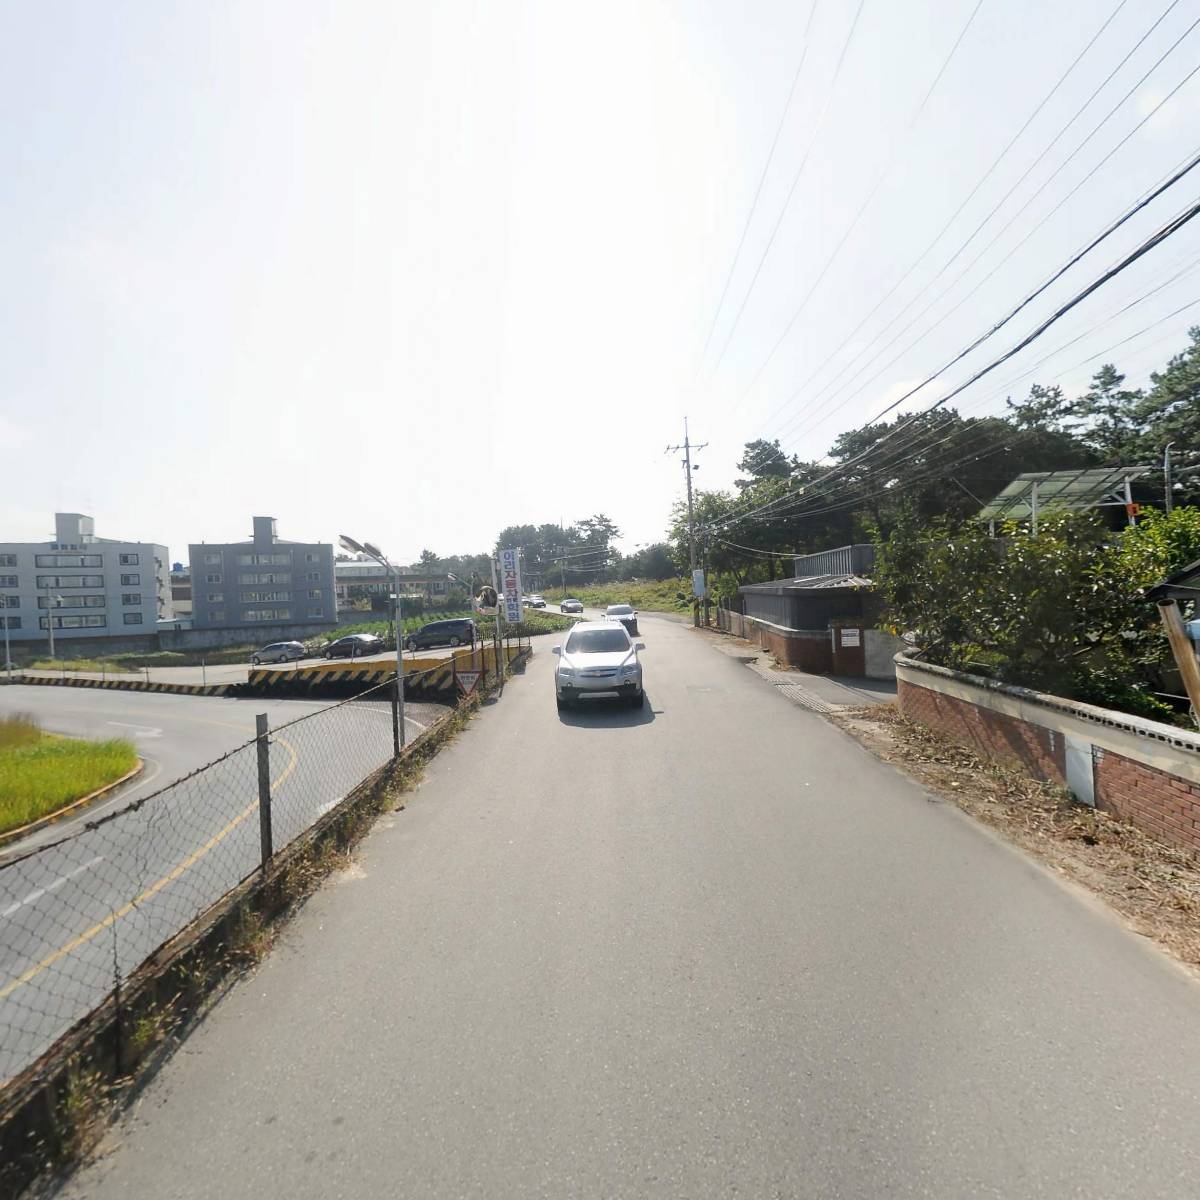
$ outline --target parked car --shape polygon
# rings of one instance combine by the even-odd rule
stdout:
[[[257,666],[263,663],[275,663],[301,660],[308,653],[300,641],[285,641],[268,644],[251,655],[251,664]]]
[[[533,594],[527,598],[526,604],[531,607],[543,610],[546,606],[546,600],[539,594]]]
[[[609,621],[576,623],[564,645],[556,646],[553,651],[560,659],[555,675],[556,703],[561,710],[584,698],[615,694],[632,707],[641,707],[644,702],[642,669],[637,652],[645,648],[643,644],[633,642],[622,625]]]
[[[352,658],[381,653],[385,649],[383,640],[376,635],[364,633],[345,635],[326,646],[323,653],[326,658],[336,658],[343,657]]]
[[[638,612],[629,605],[609,605],[605,612],[605,619],[619,621],[631,636],[638,636]]]
[[[564,598],[560,604],[560,612],[565,613],[582,613],[584,606],[580,600],[573,598]]]
[[[457,647],[461,645],[474,645],[479,635],[475,622],[468,618],[457,618],[428,623],[407,636],[406,645],[411,650],[441,646]]]

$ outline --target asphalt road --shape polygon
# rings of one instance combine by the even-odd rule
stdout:
[[[271,747],[275,846],[282,847],[393,753],[390,704],[365,701],[335,707],[329,702],[265,701],[19,686],[0,687],[0,712],[28,713],[50,731],[92,738],[128,737],[146,762],[144,774],[74,819],[48,827],[0,851],[0,1081],[17,1072],[112,989],[114,961],[126,975],[159,944],[252,871],[259,860],[256,746],[235,749],[254,737],[255,713],[266,712],[274,734]],[[86,826],[226,755],[230,757],[151,799],[142,808],[90,829]],[[407,706],[410,736],[429,726],[443,708],[424,704]]]
[[[100,1162],[78,1175],[67,1194],[99,1198],[407,1196],[416,1197],[1195,1197],[1200,1191],[1200,993],[1197,983],[1092,902],[915,785],[677,622],[645,617],[647,708],[555,713],[551,655],[544,655],[435,760],[407,809],[377,825],[356,865],[307,904],[264,965],[223,1000],[147,1088]]]

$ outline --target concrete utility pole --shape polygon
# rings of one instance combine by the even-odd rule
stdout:
[[[666,448],[666,453],[683,451],[687,487],[689,564],[693,582],[693,594],[696,567],[696,555],[694,525],[694,511],[692,473],[696,468],[691,463],[691,451],[705,448],[708,443],[694,445],[690,443],[687,420],[685,416],[685,442],[681,445],[671,445]],[[699,608],[699,598],[693,595],[693,622],[696,627],[700,625]]]

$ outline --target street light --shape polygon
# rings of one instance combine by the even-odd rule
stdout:
[[[402,651],[402,603],[400,589],[399,573],[386,558],[379,549],[369,542],[360,543],[346,535],[342,534],[339,538],[339,544],[344,548],[353,552],[366,555],[381,565],[389,572],[393,579],[395,607],[394,614],[396,651],[398,746],[402,747],[406,744],[404,682]]]
[[[59,595],[51,596],[50,585],[46,585],[47,626],[49,645],[49,657],[54,660],[55,654],[53,624],[54,609],[63,604],[63,598]],[[5,621],[6,643],[6,658],[7,656],[7,615]]]

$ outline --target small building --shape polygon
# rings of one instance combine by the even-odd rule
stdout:
[[[170,585],[172,602],[175,618],[190,618],[192,611],[192,588],[190,571],[181,563],[176,563],[171,566],[170,577]]]
[[[31,543],[0,543],[0,611],[12,642],[48,642],[51,623],[57,641],[120,639],[155,634],[157,622],[173,616],[166,545],[96,537],[93,517],[78,513],[56,513],[54,540]]]
[[[338,611],[350,610],[358,599],[390,595],[393,590],[392,577],[380,563],[364,558],[347,561],[336,561],[334,567],[336,596]],[[409,569],[398,572],[402,594],[406,596],[421,596],[435,605],[448,597],[450,585],[446,572],[422,572]]]
[[[903,644],[900,639],[878,628],[881,607],[870,575],[875,563],[875,546],[860,543],[795,558],[793,578],[739,587],[740,614],[724,608],[718,612],[718,626],[762,645],[781,661],[811,672],[877,678],[894,678],[893,656]]]
[[[329,543],[302,543],[279,539],[273,517],[253,516],[252,540],[225,544],[202,543],[189,545],[190,579],[192,595],[192,626],[194,630],[249,627],[324,626],[336,622],[333,546]],[[272,636],[285,637],[286,631]]]

